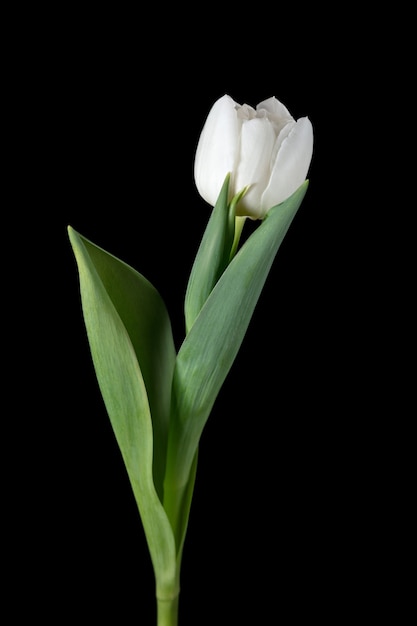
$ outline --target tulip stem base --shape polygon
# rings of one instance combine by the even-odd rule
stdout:
[[[157,626],[178,626],[178,605],[179,597],[177,594],[174,598],[170,599],[163,599],[157,598]]]

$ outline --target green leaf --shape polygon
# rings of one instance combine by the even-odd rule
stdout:
[[[308,185],[308,180],[285,202],[270,209],[258,228],[253,232],[230,263],[218,281],[198,315],[178,354],[174,371],[172,405],[167,470],[167,482],[179,490],[186,484],[195,453],[204,427],[218,393],[230,369],[242,342],[272,264],[281,243],[303,199]],[[176,516],[170,512],[171,518]]]
[[[78,266],[83,313],[93,361],[102,396],[125,464],[142,520],[160,594],[173,593],[177,584],[176,551],[174,536],[168,519],[161,503],[162,483],[165,465],[168,432],[171,383],[175,357],[170,321],[164,305],[158,293],[146,279],[130,267],[83,237],[69,226],[69,235]]]
[[[216,203],[213,209],[193,264],[188,283],[185,299],[185,311],[186,331],[189,331],[207,298],[229,261],[231,249],[234,237],[234,204],[232,208],[232,216],[228,203],[228,194],[230,175],[227,175]]]

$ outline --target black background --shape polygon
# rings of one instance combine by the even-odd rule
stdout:
[[[68,619],[152,626],[156,621],[153,573],[137,509],[95,379],[82,318],[76,266],[67,235],[68,225],[143,273],[161,293],[170,314],[177,347],[183,338],[183,300],[189,272],[211,208],[199,197],[193,178],[194,153],[204,120],[215,100],[225,93],[252,106],[275,94],[296,118],[308,114],[314,127],[315,141],[307,194],[277,255],[236,362],[221,391],[202,437],[197,479],[183,561],[179,626],[222,623],[291,623],[312,617],[332,623],[353,615],[369,590],[368,573],[378,559],[371,507],[379,488],[367,458],[374,433],[367,365],[374,327],[363,306],[366,280],[356,281],[355,255],[362,245],[360,229],[352,229],[352,199],[357,193],[355,170],[347,156],[349,136],[339,130],[351,109],[357,73],[347,45],[363,36],[359,24],[347,34],[338,16],[330,30],[323,25],[324,15],[294,8],[290,14],[235,7],[227,19],[222,8],[206,7],[196,16],[184,9],[161,9],[147,14],[74,11],[53,16],[53,28],[43,15],[26,16],[25,30],[32,35],[21,54],[20,97],[16,99],[23,139],[16,149],[27,173],[23,187],[30,197],[26,215],[18,227],[36,248],[22,275],[26,290],[37,295],[29,303],[35,343],[29,362],[33,385],[30,414],[22,422],[28,468],[23,471],[23,492],[15,519],[24,520],[11,578],[29,596],[33,615],[58,623]],[[42,27],[31,33],[31,17]]]

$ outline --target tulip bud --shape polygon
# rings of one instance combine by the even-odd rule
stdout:
[[[196,152],[194,172],[196,186],[201,196],[211,205],[215,205],[226,176],[230,172],[230,193],[232,197],[248,188],[239,201],[236,208],[236,215],[249,217],[253,219],[262,219],[270,208],[282,202],[294,192],[306,179],[313,152],[313,131],[311,123],[306,116],[295,121],[285,106],[274,97],[265,100],[256,106],[256,110],[247,104],[239,105],[227,94],[216,101],[208,115],[200,137]]]

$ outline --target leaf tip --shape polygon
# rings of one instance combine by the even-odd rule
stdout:
[[[78,234],[76,230],[70,225],[67,225],[67,229],[68,235],[71,240],[77,236]]]

